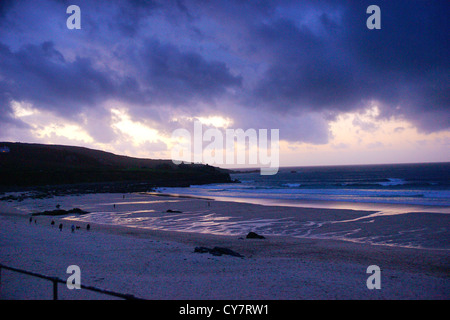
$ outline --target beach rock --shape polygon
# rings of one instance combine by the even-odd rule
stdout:
[[[218,247],[214,247],[211,252],[211,254],[218,255],[229,255],[237,257],[243,257],[242,255],[228,248]]]
[[[196,247],[194,250],[194,252],[199,253],[209,253],[215,256],[229,255],[242,258],[245,257],[240,254],[228,248],[219,247],[215,247],[211,249],[206,247]]]
[[[47,216],[56,216],[70,214],[85,214],[89,212],[87,212],[78,208],[75,208],[67,211],[62,209],[59,209],[50,211],[46,211],[35,213],[32,214],[32,216],[46,215]]]
[[[265,237],[254,232],[249,232],[246,237],[248,239],[265,239]]]
[[[72,214],[72,213],[79,214],[84,214],[89,213],[81,209],[77,208],[73,208],[73,209],[67,211],[67,213]]]
[[[165,212],[170,213],[182,213],[182,211],[177,210],[173,210],[169,209]]]
[[[194,252],[199,253],[209,253],[211,249],[204,247],[195,247]]]

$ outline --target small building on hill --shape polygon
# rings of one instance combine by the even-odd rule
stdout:
[[[0,147],[0,153],[9,153],[10,151],[9,147],[5,146],[1,146],[3,147]]]

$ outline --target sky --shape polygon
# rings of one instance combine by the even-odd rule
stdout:
[[[193,133],[194,122],[199,121],[205,129],[279,129],[279,166],[431,162],[450,161],[449,36],[449,1],[380,1],[341,1],[327,0],[305,1],[169,1],[107,0],[84,1],[41,0],[17,1],[1,0],[0,5],[0,141],[58,144],[82,146],[135,157],[169,159],[176,143],[171,134],[181,127]],[[380,8],[381,29],[368,29],[366,23],[370,15],[365,10],[373,3]],[[81,29],[68,29],[68,5],[80,6]],[[214,164],[223,167],[234,167],[230,165]]]

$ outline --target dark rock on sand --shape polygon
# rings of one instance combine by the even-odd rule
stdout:
[[[165,212],[170,213],[182,213],[182,211],[178,210],[173,210],[169,209]]]
[[[228,248],[219,247],[215,247],[211,249],[206,247],[196,247],[194,250],[194,252],[201,253],[209,253],[215,256],[228,255],[243,258],[244,256]]]
[[[246,237],[248,239],[265,239],[265,237],[254,232],[249,232]]]
[[[208,253],[212,250],[210,248],[202,247],[195,247],[194,252],[199,253]]]

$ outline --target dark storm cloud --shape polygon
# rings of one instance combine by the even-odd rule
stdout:
[[[142,65],[143,81],[147,87],[147,96],[159,103],[167,103],[175,105],[188,104],[193,99],[210,102],[215,98],[225,93],[227,88],[232,87],[239,87],[241,84],[241,77],[231,74],[225,63],[214,61],[207,61],[199,54],[192,52],[183,52],[173,45],[167,44],[162,44],[158,41],[148,41],[143,49],[139,52],[140,62]]]
[[[38,108],[49,110],[68,117],[75,116],[85,108],[95,108],[97,104],[112,99],[139,104],[173,105],[188,105],[191,101],[212,103],[214,98],[226,92],[227,87],[240,86],[241,78],[231,74],[223,62],[207,61],[198,54],[190,52],[182,52],[172,45],[164,45],[155,40],[147,43],[137,54],[140,60],[134,62],[141,72],[139,74],[140,82],[129,76],[120,76],[112,70],[94,67],[96,60],[85,57],[76,57],[74,61],[67,61],[51,42],[46,42],[40,45],[29,45],[15,52],[11,51],[7,46],[0,44],[0,69],[4,80],[0,81],[4,103],[14,100],[31,102]]]
[[[101,71],[97,70],[90,59],[77,57],[73,62],[66,61],[62,54],[55,48],[53,42],[46,42],[40,45],[29,45],[14,53],[4,45],[0,44],[0,68],[2,76],[2,81],[3,92],[11,99],[18,101],[30,101],[39,108],[50,110],[62,115],[69,115],[78,113],[80,109],[86,106],[95,104],[116,94],[121,85],[114,82],[114,75],[109,70]]]
[[[368,15],[364,14],[369,2],[357,1],[348,3],[342,7],[342,16],[339,23],[330,19],[327,13],[322,13],[317,21],[319,29],[326,32],[319,34],[306,25],[298,26],[290,19],[279,19],[270,24],[264,24],[257,28],[255,34],[262,46],[271,48],[274,55],[271,65],[254,90],[254,100],[270,108],[275,105],[291,112],[302,110],[328,111],[334,113],[359,109],[368,101],[374,100],[380,103],[382,115],[388,117],[394,115],[404,117],[413,122],[425,131],[434,131],[448,128],[450,124],[449,114],[448,79],[449,66],[448,62],[449,52],[447,37],[449,28],[444,12],[448,12],[448,3],[442,2],[427,3],[423,2],[378,1],[382,14],[382,30],[368,30],[365,25]]]
[[[0,2],[0,19],[2,19],[13,4],[13,0],[5,0]]]
[[[360,85],[354,67],[348,57],[341,54],[337,49],[334,43],[329,43],[328,39],[316,36],[309,29],[296,27],[293,22],[285,19],[281,19],[268,26],[262,26],[257,33],[264,45],[274,48],[275,57],[271,65],[254,91],[257,102],[269,106],[275,105],[284,109],[296,109],[320,111],[330,109],[339,109],[344,110],[352,108]]]
[[[374,101],[380,106],[381,118],[395,117],[407,119],[426,132],[449,129],[449,82],[448,1],[375,1],[381,8],[382,30],[368,30],[366,26],[366,9],[373,1],[339,1],[327,0],[299,2],[295,1],[141,1],[123,0],[118,2],[98,1],[77,3],[82,7],[82,30],[71,33],[57,28],[65,28],[65,11],[60,24],[41,26],[42,16],[33,13],[37,5],[33,1],[3,2],[0,6],[0,23],[8,21],[11,28],[0,36],[0,85],[1,121],[13,121],[10,104],[12,100],[29,101],[37,108],[43,108],[67,117],[74,117],[87,108],[97,108],[112,98],[129,104],[131,117],[145,116],[168,123],[158,106],[164,105],[166,114],[180,112],[207,115],[209,110],[233,118],[242,128],[247,123],[260,128],[280,127],[285,119],[287,124],[280,136],[289,140],[325,143],[328,132],[325,119],[331,119],[343,112],[360,111]],[[56,5],[53,15],[69,2],[47,1],[47,6]],[[25,35],[34,43],[24,43],[17,35]],[[61,21],[60,15],[49,17],[44,21]],[[7,16],[14,7],[14,24]],[[302,122],[306,130],[296,130]]]
[[[357,27],[365,22],[360,17],[359,13],[368,2],[357,2],[348,8],[344,21],[348,36],[343,39],[343,45],[347,46],[357,59],[364,62],[368,86],[366,96],[370,96],[381,101],[384,105],[382,112],[387,116],[395,115],[405,117],[417,125],[420,129],[430,132],[449,128],[450,124],[449,74],[450,68],[449,58],[450,50],[448,39],[448,31],[450,27],[446,14],[450,8],[448,1],[412,1],[408,2],[398,1],[380,1],[379,5],[382,10],[382,27],[381,32],[371,32]]]
[[[156,1],[146,0],[128,0],[124,1],[120,1],[116,4],[118,8],[114,15],[114,19],[111,20],[110,25],[111,28],[119,28],[120,30],[125,36],[130,37],[134,36],[141,26],[141,21],[155,12],[160,6]]]

